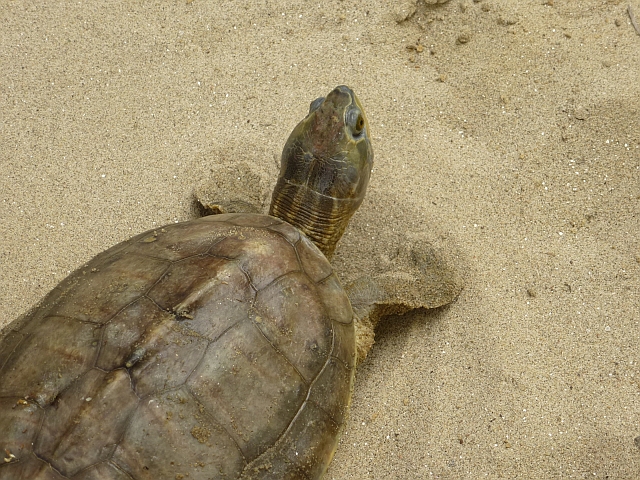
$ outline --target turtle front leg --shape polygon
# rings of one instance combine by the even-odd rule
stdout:
[[[377,272],[357,279],[349,284],[345,288],[350,299],[355,316],[357,363],[361,363],[366,357],[374,342],[374,331],[381,318],[390,315],[399,315],[418,308],[436,308],[452,302],[463,288],[463,281],[449,261],[442,256],[429,242],[418,236],[414,235],[405,237],[405,241],[390,255],[384,258]]]
[[[195,202],[201,216],[230,213],[267,213],[272,187],[268,174],[253,164],[242,161],[228,165],[219,165],[212,169],[212,175],[210,179],[199,184],[194,190]]]

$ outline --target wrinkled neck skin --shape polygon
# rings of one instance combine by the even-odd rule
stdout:
[[[337,244],[349,222],[350,218],[362,202],[363,198],[351,199],[336,199],[322,195],[303,185],[293,185],[281,176],[274,190],[269,214],[290,223],[301,231],[321,250],[327,259],[331,260]]]

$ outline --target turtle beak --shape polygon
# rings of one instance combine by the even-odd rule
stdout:
[[[343,85],[340,85],[335,88],[331,93],[338,92],[348,95],[352,100],[353,101],[355,97],[355,95],[352,89],[347,86]]]
[[[337,87],[327,95],[326,100],[331,102],[337,105],[345,104],[346,105],[351,104],[355,104],[355,95],[352,89],[344,85],[341,85]]]

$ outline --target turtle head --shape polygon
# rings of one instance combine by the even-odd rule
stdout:
[[[303,231],[316,244],[329,260],[351,217],[363,200],[369,180],[373,162],[373,151],[371,146],[368,122],[363,108],[353,91],[345,86],[338,86],[326,96],[312,101],[308,115],[294,128],[287,141],[282,154],[280,174],[272,198],[270,214],[286,221]]]

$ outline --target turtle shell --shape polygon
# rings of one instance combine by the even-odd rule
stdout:
[[[349,404],[354,376],[355,352],[353,315],[350,303],[328,261],[310,241],[289,224],[273,217],[255,214],[214,215],[145,232],[102,253],[61,282],[34,310],[5,328],[0,345],[0,447],[6,458],[0,465],[1,479],[292,479],[319,479],[331,460]]]

